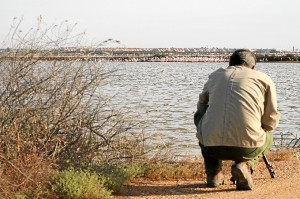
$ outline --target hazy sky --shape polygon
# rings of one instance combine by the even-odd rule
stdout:
[[[70,23],[78,23],[77,29],[87,33],[86,37],[90,40],[100,41],[110,38],[120,40],[123,47],[199,47],[254,48],[273,48],[290,50],[294,47],[300,50],[300,0],[295,0],[0,0],[0,40],[2,41],[7,34],[15,16],[19,19],[23,17],[22,28],[26,29],[37,23],[37,18],[41,15],[48,24],[59,23],[67,19]]]

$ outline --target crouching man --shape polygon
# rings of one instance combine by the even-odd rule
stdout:
[[[204,160],[205,168],[207,176],[207,187],[216,187],[224,183],[224,176],[222,172],[222,160],[232,160],[235,162],[231,168],[231,173],[236,182],[236,186],[237,190],[249,190],[253,189],[253,181],[251,175],[254,169],[254,163],[268,151],[272,148],[273,140],[271,132],[277,127],[280,115],[277,109],[276,89],[274,84],[269,76],[256,70],[256,57],[252,51],[245,49],[241,49],[236,51],[232,54],[227,68],[219,68],[210,75],[199,97],[197,105],[197,110],[194,116],[194,120],[197,130],[197,135]]]

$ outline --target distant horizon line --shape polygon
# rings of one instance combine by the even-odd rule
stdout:
[[[63,47],[54,48],[57,49],[101,49],[162,49],[166,50],[166,49],[170,50],[175,49],[201,49],[220,50],[228,50],[230,51],[240,49],[247,49],[255,51],[259,50],[260,51],[269,51],[276,50],[274,51],[293,52],[300,52],[300,50],[293,47],[292,49],[288,50],[284,49],[272,48],[247,48],[227,47],[221,47],[223,48],[215,47],[135,47],[115,46],[97,46],[99,47],[91,46],[61,46]],[[9,49],[13,49],[15,48],[5,47],[0,48],[1,51]],[[27,48],[22,48],[25,49]]]

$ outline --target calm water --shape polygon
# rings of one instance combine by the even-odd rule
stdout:
[[[150,136],[152,143],[163,145],[170,145],[170,150],[177,155],[195,155],[200,153],[195,134],[195,127],[193,123],[193,115],[195,111],[199,93],[200,93],[204,84],[207,80],[209,74],[220,67],[227,67],[227,63],[106,63],[106,67],[118,69],[117,75],[103,88],[102,92],[112,98],[112,102],[118,107],[129,109],[139,114],[139,119],[145,120],[149,121],[144,131],[146,136]],[[281,113],[281,120],[279,126],[274,132],[276,138],[275,142],[275,146],[284,145],[294,145],[296,140],[300,135],[299,131],[300,127],[300,63],[258,63],[257,68],[262,71],[271,76],[277,87],[279,109]]]

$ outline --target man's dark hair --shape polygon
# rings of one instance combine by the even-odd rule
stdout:
[[[229,63],[229,66],[242,65],[251,68],[256,65],[256,58],[255,54],[251,51],[247,49],[241,49],[237,50],[231,55]]]

